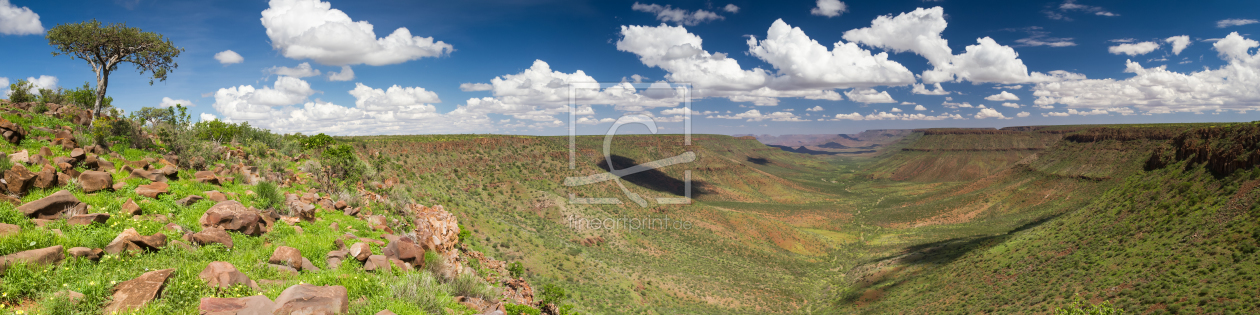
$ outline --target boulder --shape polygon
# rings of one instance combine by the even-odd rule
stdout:
[[[200,299],[200,303],[198,309],[200,315],[272,315],[272,311],[275,307],[275,303],[263,295],[256,295],[254,296],[235,298],[219,298],[205,297]]]
[[[426,250],[433,250],[440,253],[452,250],[458,242],[459,227],[456,217],[449,212],[445,211],[441,205],[430,207],[420,206],[412,205],[412,212],[416,214],[415,224],[416,230],[415,231],[417,244]]]
[[[143,307],[158,296],[164,288],[166,281],[176,269],[162,269],[145,273],[134,279],[119,283],[113,290],[113,299],[105,308],[103,313],[108,314],[112,314],[123,313],[129,310],[137,310]]]
[[[168,164],[163,167],[152,172],[161,175],[167,179],[172,180],[177,179],[178,169],[173,165]]]
[[[219,179],[214,172],[210,171],[199,171],[194,173],[194,181],[200,183],[207,183],[217,185],[220,183]]]
[[[108,172],[94,171],[89,170],[84,172],[78,176],[79,181],[85,193],[89,193],[112,188],[113,184],[113,177]]]
[[[285,266],[298,270],[302,270],[302,262],[303,258],[298,250],[294,248],[286,246],[278,246],[273,253],[267,263]]]
[[[130,170],[130,174],[129,178],[135,178],[146,179],[155,182],[165,182],[167,179],[163,174],[153,171],[146,170],[138,168],[134,168]]]
[[[343,210],[343,214],[347,215],[348,216],[357,216],[359,213],[359,209],[354,207],[348,207]]]
[[[186,240],[197,245],[202,246],[210,244],[220,244],[227,248],[233,248],[233,241],[231,237],[224,229],[216,227],[210,227],[202,230],[202,231],[195,233],[187,234]]]
[[[367,243],[361,242],[354,244],[350,246],[349,252],[350,256],[361,262],[367,261],[368,257],[372,255],[370,247]]]
[[[42,189],[46,189],[51,188],[55,186],[57,182],[56,173],[56,168],[50,165],[45,165],[41,171],[37,173],[32,185],[34,187]]]
[[[195,195],[190,195],[186,197],[176,201],[176,204],[186,207],[191,205],[205,198],[201,197],[203,196]]]
[[[7,191],[11,194],[18,195],[24,195],[26,191],[31,188],[37,175],[29,171],[26,167],[19,165],[15,165],[4,173],[4,180],[6,184]]]
[[[6,119],[0,118],[0,134],[5,140],[12,144],[17,145],[27,136],[28,132],[20,126]]]
[[[222,202],[227,200],[227,197],[222,193],[218,191],[207,191],[205,192],[206,198],[216,202]]]
[[[11,235],[15,235],[21,232],[21,226],[15,225],[14,224],[0,223],[0,237],[8,236]]]
[[[316,286],[308,284],[298,284],[285,289],[276,299],[272,314],[279,315],[320,314],[343,314],[348,312],[348,296],[346,288],[342,286]]]
[[[414,244],[412,240],[404,237],[393,240],[388,245],[383,251],[383,255],[390,259],[396,259],[410,263],[415,264],[416,260],[422,260],[424,256],[424,250]]]
[[[0,256],[0,272],[6,271],[8,266],[14,263],[37,264],[44,265],[57,263],[64,259],[63,247],[59,245],[49,247],[19,252],[3,256]]]
[[[100,259],[103,252],[103,250],[99,249],[94,249],[86,247],[75,247],[68,250],[67,251],[70,257],[74,257],[90,259],[95,261]]]
[[[364,271],[374,271],[376,270],[389,271],[389,262],[387,258],[383,255],[370,255],[364,265]]]
[[[28,203],[18,207],[16,209],[30,218],[43,219],[55,219],[60,218],[67,209],[77,209],[81,207],[85,208],[86,204],[84,204],[68,191],[62,190],[43,198]]]
[[[142,213],[141,208],[133,201],[135,200],[127,199],[129,200],[119,207],[124,214],[134,215],[138,215]]]
[[[301,270],[308,271],[316,272],[320,271],[320,269],[313,265],[313,263],[308,259],[304,257],[302,259],[302,266]]]
[[[227,230],[240,232],[240,233],[252,236],[258,236],[266,232],[269,228],[261,216],[254,210],[247,208],[238,201],[228,201],[220,202],[213,206],[205,212],[199,221],[202,228],[217,227]]]
[[[12,163],[17,164],[28,164],[30,161],[30,156],[28,150],[24,150],[8,155],[7,157]]]
[[[74,159],[77,160],[83,160],[85,157],[86,151],[82,148],[74,148],[70,153],[69,157]]]
[[[166,245],[166,235],[161,233],[157,233],[147,236],[142,236],[133,228],[128,228],[122,232],[103,249],[105,253],[116,255],[125,252],[144,250],[155,251]]]
[[[53,158],[53,164],[57,165],[60,169],[67,169],[72,168],[74,164],[78,162],[76,159],[69,157],[63,157],[59,156]]]
[[[78,172],[76,170],[70,169],[70,173],[76,173],[73,175],[66,173],[57,173],[57,186],[64,186],[70,184],[71,180],[75,178]]]
[[[326,261],[328,265],[328,268],[338,268],[341,264],[341,262],[345,260],[349,252],[346,250],[335,250],[329,252],[326,256]]]
[[[70,225],[89,225],[93,223],[98,223],[103,224],[107,222],[110,217],[110,214],[100,213],[95,213],[91,214],[80,214],[72,216],[67,219],[66,223]]]
[[[209,287],[221,289],[228,289],[235,285],[243,285],[258,290],[259,288],[256,282],[252,280],[246,275],[235,268],[231,263],[220,261],[215,261],[208,264],[208,266],[199,274],[199,278],[207,282]]]
[[[150,198],[157,198],[161,194],[168,192],[169,185],[163,182],[154,182],[147,185],[139,185],[135,190],[136,193]]]

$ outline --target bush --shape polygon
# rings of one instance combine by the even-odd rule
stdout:
[[[11,84],[9,88],[10,92],[9,97],[10,102],[14,104],[19,103],[36,101],[36,96],[30,93],[30,90],[33,86],[33,84],[25,80],[19,80]]]
[[[91,87],[86,81],[81,88],[68,90],[63,93],[65,101],[73,105],[84,109],[93,110],[95,105],[96,97],[96,93],[95,88]],[[102,101],[102,110],[112,108],[112,97],[107,96]]]
[[[359,181],[362,177],[365,170],[364,166],[354,153],[353,147],[346,145],[335,145],[323,150],[320,156],[320,164],[324,167],[325,173],[321,180],[324,187],[329,188],[336,186],[337,182],[351,183]]]
[[[1064,308],[1056,308],[1055,313],[1057,315],[1101,315],[1122,314],[1124,313],[1123,309],[1114,307],[1110,302],[1105,302],[1098,304],[1090,304],[1078,295],[1074,297],[1072,304]]]
[[[470,273],[462,273],[455,278],[450,284],[450,294],[454,296],[460,296],[477,297],[485,299],[497,296],[492,287],[474,274]]]
[[[567,292],[560,286],[553,284],[547,284],[542,287],[541,293],[538,296],[541,304],[552,304],[561,305],[563,301],[567,298]]]
[[[57,90],[47,89],[38,89],[39,95],[36,102],[40,104],[38,105],[43,105],[48,103],[59,104],[64,104],[66,100],[61,89],[59,87]],[[44,110],[37,112],[42,113],[47,111],[47,106],[44,106]]]
[[[520,278],[524,276],[525,270],[522,263],[518,261],[519,262],[514,262],[510,264],[507,269],[513,278]]]
[[[444,274],[446,267],[445,263],[437,253],[433,251],[426,251],[424,255],[424,269],[431,273],[435,275],[440,275]]]
[[[314,136],[304,137],[300,140],[301,145],[304,150],[314,150],[326,147],[334,143],[333,138],[322,133]]]
[[[529,305],[521,305],[509,303],[505,303],[504,307],[507,313],[514,315],[520,314],[539,315],[541,311]]]
[[[437,314],[441,314],[444,306],[438,295],[441,291],[434,277],[428,273],[408,273],[404,275],[396,278],[394,282],[388,286],[394,298],[403,301],[410,303],[427,312]]]
[[[0,154],[0,174],[6,172],[14,166],[13,162],[9,160],[9,158],[4,154]]]
[[[254,191],[258,199],[258,203],[257,206],[262,209],[273,209],[283,204],[284,198],[276,184],[264,181],[259,183],[254,187]]]

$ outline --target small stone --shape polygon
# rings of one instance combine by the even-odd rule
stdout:
[[[267,263],[286,266],[299,270],[302,270],[302,260],[303,258],[298,250],[294,248],[286,246],[278,246]]]
[[[169,184],[162,182],[154,182],[147,185],[141,185],[136,188],[135,193],[151,198],[157,198],[161,194],[168,192]]]
[[[129,198],[120,208],[123,213],[133,215],[138,215],[142,213],[141,209],[135,201]]]
[[[110,217],[110,214],[100,213],[95,213],[91,214],[87,214],[75,215],[67,219],[67,224],[72,225],[89,225],[93,223],[98,223],[103,224],[107,222]]]
[[[387,258],[383,255],[371,255],[366,261],[364,265],[364,270],[369,271],[381,270],[388,271],[389,269],[389,263]]]
[[[201,197],[203,196],[195,195],[190,195],[186,197],[176,201],[176,204],[186,207],[191,205],[205,198]]]
[[[231,263],[220,261],[215,261],[210,263],[199,275],[202,280],[207,282],[210,287],[221,289],[228,289],[235,285],[243,285],[258,290],[258,285],[246,275],[235,268]]]
[[[361,242],[354,244],[350,246],[349,253],[350,255],[361,262],[367,261],[368,257],[372,255],[370,247],[367,243]]]

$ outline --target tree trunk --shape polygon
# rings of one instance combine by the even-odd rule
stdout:
[[[95,122],[100,114],[108,83],[109,69],[105,69],[98,73],[97,79],[96,96],[95,103],[92,115],[92,121],[89,125],[90,127],[94,127]]]

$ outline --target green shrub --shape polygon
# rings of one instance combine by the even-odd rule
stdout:
[[[471,236],[471,231],[461,224],[458,224],[459,231],[458,236],[458,241],[462,242],[467,243],[472,240],[473,240]]]
[[[300,141],[303,149],[308,150],[314,150],[326,147],[334,143],[334,139],[331,137],[322,133],[316,135],[307,137],[303,137]]]
[[[498,295],[489,284],[477,276],[471,273],[462,273],[450,282],[450,294],[454,296],[462,296],[477,297],[485,299]]]
[[[257,207],[263,209],[273,209],[283,204],[284,198],[277,185],[271,182],[264,181],[259,183],[254,187],[254,191],[258,200]]]
[[[437,314],[441,314],[444,306],[438,295],[443,293],[433,275],[429,273],[407,273],[396,278],[392,283],[388,285],[392,295],[395,299],[412,304],[429,313]]]
[[[507,303],[503,305],[507,314],[515,315],[519,314],[540,315],[540,310],[528,305],[522,305]]]
[[[1101,315],[1122,314],[1124,313],[1123,309],[1117,308],[1115,307],[1108,301],[1098,304],[1090,304],[1078,295],[1074,297],[1072,304],[1067,307],[1060,308],[1056,308],[1055,313],[1057,315]]]
[[[84,109],[94,109],[96,98],[96,90],[89,83],[85,82],[81,88],[68,90],[63,93],[65,101],[69,103]],[[102,110],[112,108],[112,97],[106,96],[102,101]]]
[[[6,172],[14,166],[13,162],[9,160],[7,156],[3,154],[0,154],[0,174]]]
[[[542,287],[541,292],[538,296],[539,300],[542,304],[552,304],[561,305],[563,301],[568,297],[567,292],[560,286],[553,284],[547,284]]]
[[[39,95],[36,101],[39,105],[43,105],[49,103],[58,104],[62,104],[66,103],[66,98],[64,97],[62,89],[58,88],[57,90],[49,89],[38,89]],[[42,113],[47,111],[47,106],[44,106],[42,111],[37,111],[38,113]]]
[[[9,97],[10,102],[16,104],[16,103],[31,102],[36,101],[36,96],[30,93],[30,90],[33,86],[33,84],[25,80],[19,80],[11,84],[9,88],[10,92]]]
[[[513,278],[520,278],[524,276],[525,270],[522,263],[518,261],[519,262],[514,262],[510,264],[507,269]]]
[[[322,181],[324,182],[326,188],[333,186],[334,182],[338,181],[350,183],[356,182],[362,177],[365,170],[364,166],[354,153],[353,147],[346,145],[335,145],[323,150],[320,156],[320,164],[325,167],[325,177]]]

